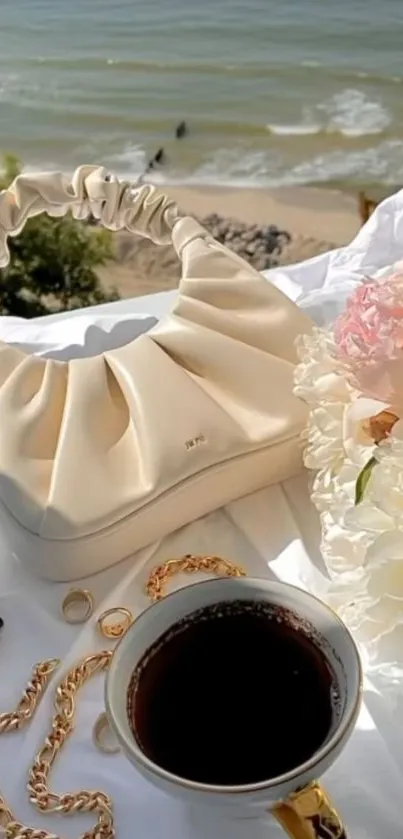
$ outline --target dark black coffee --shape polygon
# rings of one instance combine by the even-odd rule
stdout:
[[[334,676],[320,647],[314,630],[290,611],[267,604],[240,601],[202,609],[178,623],[147,652],[133,674],[128,694],[128,714],[133,733],[143,752],[160,767],[186,779],[216,785],[239,785],[255,783],[273,778],[306,762],[327,739],[334,723],[337,701]]]

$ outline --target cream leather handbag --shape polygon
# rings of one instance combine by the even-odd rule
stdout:
[[[90,212],[110,230],[126,229],[164,245],[171,240],[184,268],[174,309],[155,328],[126,345],[95,357],[75,359],[67,363],[27,355],[13,347],[0,343],[0,524],[15,555],[34,573],[59,582],[76,579],[103,570],[179,527],[243,495],[297,473],[301,468],[300,434],[306,421],[306,407],[293,396],[294,342],[297,335],[311,330],[311,323],[298,308],[236,255],[217,243],[193,218],[181,216],[173,202],[150,186],[131,187],[97,167],[82,166],[71,180],[60,174],[20,175],[9,189],[0,194],[0,265],[8,263],[7,237],[19,232],[28,218],[44,211],[58,217],[70,209],[76,218],[85,219]]]

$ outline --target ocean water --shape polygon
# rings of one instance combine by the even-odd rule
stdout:
[[[403,185],[403,2],[395,0],[209,0],[0,0],[0,150],[18,153],[27,168],[62,168],[68,171],[82,162],[96,162],[135,180],[144,170],[148,161],[161,146],[165,152],[165,164],[152,174],[155,181],[172,183],[271,186],[313,184],[349,188]],[[175,139],[175,126],[185,119],[190,133],[181,140]]]

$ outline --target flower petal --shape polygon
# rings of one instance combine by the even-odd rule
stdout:
[[[354,531],[358,531],[362,530],[369,533],[384,533],[387,531],[395,530],[395,524],[394,519],[385,512],[375,507],[372,503],[364,500],[359,506],[349,509],[344,516],[344,525]]]
[[[350,403],[346,411],[346,417],[353,423],[375,416],[383,411],[387,411],[391,409],[389,404],[372,398],[364,397],[358,397],[355,401]]]
[[[399,419],[394,425],[391,431],[391,436],[402,441],[403,441],[403,420]]]
[[[366,564],[375,566],[384,563],[403,560],[403,531],[396,529],[381,533],[367,549],[366,558]],[[403,562],[401,571],[403,584]]]

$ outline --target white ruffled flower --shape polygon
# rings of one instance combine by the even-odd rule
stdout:
[[[331,577],[328,598],[364,646],[368,659],[372,663],[387,662],[392,639],[403,638],[403,421],[397,421],[389,437],[376,446],[368,431],[368,419],[391,408],[381,402],[363,397],[349,386],[344,377],[341,365],[335,360],[332,334],[316,329],[312,335],[301,338],[298,344],[300,361],[295,378],[295,394],[307,402],[310,410],[309,426],[305,436],[305,465],[316,472],[313,483],[312,500],[320,513],[322,530],[322,553]],[[373,455],[378,460],[371,472],[362,503],[355,505],[356,481],[362,469]],[[403,668],[403,642],[401,661],[392,663],[394,668]]]

